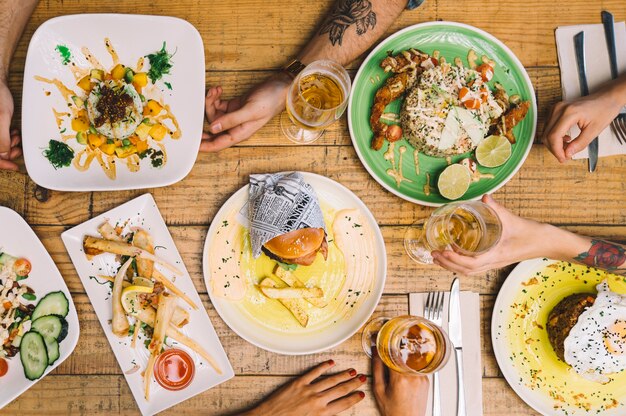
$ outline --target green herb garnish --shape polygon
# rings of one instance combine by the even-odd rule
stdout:
[[[148,72],[148,76],[154,84],[166,74],[169,74],[169,70],[173,67],[171,59],[174,55],[167,52],[166,49],[166,44],[164,41],[161,50],[155,53],[147,55],[146,56],[149,60],[150,65],[150,69]]]
[[[168,82],[164,82],[164,85],[170,90],[172,90],[173,89],[171,84]]]
[[[63,45],[57,45],[55,48],[56,51],[58,51],[61,57],[63,65],[67,65],[71,60],[72,55],[70,50],[67,46]]]
[[[284,269],[289,271],[293,271],[297,269],[299,265],[295,264],[288,264],[281,262],[277,261],[278,265]]]
[[[23,296],[22,297],[27,300],[32,301],[36,300],[36,296],[34,294],[30,293],[25,293],[21,295]]]
[[[43,154],[50,162],[55,169],[66,167],[70,165],[74,156],[74,150],[66,144],[62,142],[55,140],[50,140],[48,148],[44,150]]]

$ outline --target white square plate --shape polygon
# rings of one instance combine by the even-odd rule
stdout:
[[[37,184],[50,189],[66,191],[91,191],[137,189],[165,186],[181,181],[190,171],[195,162],[201,139],[204,117],[205,64],[203,42],[197,30],[185,20],[162,16],[109,14],[85,14],[58,17],[48,20],[37,29],[30,42],[25,65],[22,108],[22,127],[24,158],[29,175]],[[81,92],[71,71],[71,64],[63,65],[60,53],[55,48],[59,45],[67,46],[71,52],[72,60],[78,67],[91,67],[81,51],[86,46],[108,71],[113,65],[104,40],[107,36],[118,54],[121,63],[134,68],[139,58],[160,50],[164,41],[170,53],[174,53],[171,71],[153,86],[150,80],[144,90],[147,98],[153,97],[162,98],[179,121],[182,136],[176,141],[167,136],[161,143],[166,147],[167,163],[162,168],[152,168],[149,158],[142,159],[140,170],[134,173],[129,171],[125,163],[118,159],[116,180],[109,179],[95,159],[88,170],[80,173],[73,165],[56,170],[42,154],[50,139],[60,140],[63,135],[76,134],[71,130],[69,117],[64,117],[62,126],[58,128],[53,110],[66,113],[69,105],[55,86],[34,79],[37,75],[49,79],[58,79],[75,92]],[[67,144],[76,150],[83,148],[75,139],[68,139]],[[144,64],[144,72],[150,67],[147,57]],[[168,90],[164,82],[170,83],[173,90]]]
[[[233,377],[234,373],[200,298],[187,271],[172,238],[151,194],[145,194],[137,198],[71,229],[62,234],[63,241],[101,324],[108,340],[140,410],[145,415],[157,413],[221,383]],[[168,391],[152,380],[150,402],[146,401],[144,395],[142,372],[146,366],[149,352],[140,344],[133,350],[130,346],[130,337],[122,339],[112,334],[111,325],[112,314],[109,285],[103,285],[90,277],[103,274],[114,275],[119,265],[112,254],[102,254],[89,261],[86,257],[81,246],[85,235],[98,236],[97,227],[107,220],[112,224],[128,222],[127,227],[140,227],[152,234],[156,248],[156,254],[162,259],[182,270],[183,274],[176,278],[175,284],[201,308],[195,311],[179,300],[179,304],[190,312],[190,322],[180,330],[192,338],[214,357],[223,373],[219,375],[198,355],[183,345],[176,344],[177,348],[186,350],[194,360],[196,367],[195,376],[192,382],[187,388],[177,391]],[[142,369],[131,374],[127,373],[137,365]],[[171,272],[161,268],[162,272],[171,278]]]
[[[60,352],[60,357],[53,365],[48,367],[39,381],[68,358],[76,346],[80,331],[77,313],[68,289],[54,262],[36,235],[19,214],[6,207],[0,207],[0,222],[2,229],[0,236],[0,252],[4,252],[17,257],[24,257],[31,262],[32,270],[27,279],[21,281],[21,283],[33,289],[38,299],[33,302],[35,303],[48,293],[62,290],[69,302],[69,313],[65,318],[68,323],[68,336],[59,344]],[[25,377],[19,354],[8,360],[9,368],[8,374],[0,378],[0,409],[16,398],[25,391],[34,385],[38,381],[30,381]]]

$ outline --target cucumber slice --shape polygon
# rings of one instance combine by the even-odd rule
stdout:
[[[86,145],[87,143],[87,136],[86,132],[78,132],[76,135],[77,142],[81,144]]]
[[[60,291],[49,293],[40,300],[32,314],[31,319],[34,321],[43,316],[52,315],[58,315],[62,317],[68,316],[69,308],[69,302],[64,293]]]
[[[30,380],[37,380],[43,375],[48,365],[48,356],[45,342],[42,335],[34,331],[30,331],[23,336],[20,348],[20,358],[23,366],[25,377]]]
[[[52,365],[60,356],[59,344],[56,339],[50,337],[46,337],[46,336],[42,334],[46,346],[46,350],[48,355],[48,365]]]
[[[65,319],[57,315],[47,315],[34,320],[31,325],[31,329],[46,337],[52,338],[59,342],[61,342],[67,336],[68,328],[68,324]]]
[[[0,253],[0,263],[1,265],[10,264],[14,263],[17,258],[6,253]]]

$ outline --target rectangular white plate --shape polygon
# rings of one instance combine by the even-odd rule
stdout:
[[[97,315],[122,371],[141,411],[145,415],[157,413],[234,377],[234,372],[207,314],[179,253],[151,194],[145,194],[137,198],[71,229],[62,234],[62,239]],[[94,257],[91,261],[86,258],[82,248],[83,237],[87,235],[98,236],[97,227],[107,220],[113,225],[129,221],[127,227],[141,227],[153,236],[157,256],[182,270],[183,274],[175,279],[175,284],[201,308],[195,311],[180,299],[179,304],[190,312],[190,322],[181,331],[191,337],[215,358],[223,372],[220,376],[198,355],[181,344],[176,344],[177,348],[186,350],[192,357],[196,365],[194,381],[186,388],[175,392],[164,389],[153,380],[151,386],[151,398],[149,402],[145,400],[141,372],[145,369],[149,355],[143,344],[143,337],[134,350],[130,346],[131,337],[120,339],[112,333],[110,322],[112,318],[112,314],[109,285],[103,285],[90,277],[103,274],[114,275],[119,265],[113,254],[104,254]],[[137,363],[142,368],[132,374],[125,374]],[[167,276],[171,278],[172,273],[156,265]]]
[[[25,164],[31,178],[39,185],[50,189],[66,191],[91,191],[137,189],[166,186],[182,180],[190,171],[195,162],[201,139],[204,117],[205,66],[203,42],[197,30],[187,21],[173,17],[159,16],[112,14],[83,14],[57,17],[47,21],[39,27],[31,39],[25,65],[22,108],[22,133]],[[70,49],[73,61],[80,67],[90,67],[80,50],[86,46],[105,68],[110,69],[112,61],[104,42],[105,37],[109,38],[123,64],[134,67],[140,57],[160,50],[165,40],[169,52],[174,52],[172,72],[157,82],[155,94],[161,95],[179,121],[182,137],[176,141],[167,136],[161,143],[166,147],[167,163],[161,168],[152,168],[149,158],[144,159],[138,172],[130,172],[123,161],[117,160],[117,179],[109,179],[95,159],[87,171],[81,172],[70,166],[56,170],[42,154],[50,139],[61,140],[60,130],[56,124],[53,108],[60,112],[67,112],[67,103],[55,87],[33,79],[37,75],[50,79],[57,78],[76,92],[80,91],[69,65],[64,65],[56,46],[65,45]],[[75,149],[83,148],[73,138],[66,143]],[[64,134],[72,133],[67,116],[63,125],[67,130]],[[165,80],[173,86],[171,91],[164,85]],[[146,57],[144,71],[150,67]]]
[[[37,297],[34,304],[49,292],[62,291],[69,301],[69,312],[65,319],[68,323],[68,336],[59,344],[60,350],[60,357],[53,365],[48,367],[41,379],[67,359],[75,348],[79,337],[79,323],[76,310],[69,291],[54,262],[36,235],[19,214],[6,207],[0,207],[0,222],[2,230],[0,234],[0,252],[4,252],[17,257],[24,257],[31,262],[32,270],[28,278],[19,282],[33,289]],[[16,398],[25,391],[34,385],[38,381],[30,381],[25,377],[19,354],[8,360],[9,370],[6,375],[0,378],[0,409]]]

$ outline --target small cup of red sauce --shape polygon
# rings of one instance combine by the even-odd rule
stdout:
[[[6,360],[2,358],[0,358],[0,377],[3,377],[8,371],[8,364]]]
[[[187,387],[193,380],[195,372],[195,365],[192,359],[188,353],[179,349],[169,349],[158,356],[154,366],[154,375],[157,382],[166,389],[172,391],[181,390]]]

